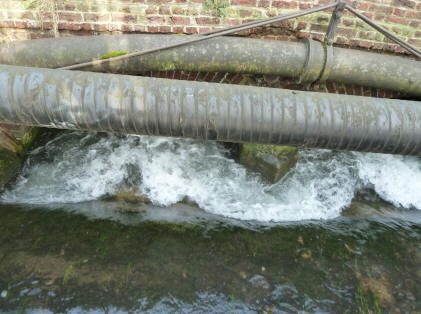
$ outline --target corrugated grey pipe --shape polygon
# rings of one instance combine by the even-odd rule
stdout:
[[[161,52],[139,57],[131,58],[123,62],[109,64],[83,70],[92,71],[134,74],[147,70],[178,70],[216,72],[245,73],[277,75],[309,83],[328,80],[348,84],[353,84],[403,92],[421,97],[421,62],[407,58],[329,46],[325,47],[319,42],[311,40],[300,42],[288,42],[230,37],[221,37]],[[0,64],[29,66],[47,68],[57,68],[77,63],[85,62],[116,51],[133,52],[164,46],[185,40],[185,36],[175,35],[120,35],[116,36],[99,36],[30,40],[0,45]]]
[[[417,155],[421,154],[421,102],[308,92],[245,86],[206,83],[87,72],[56,70],[0,65],[0,121],[57,128],[197,138],[207,140],[296,145],[311,147]]]

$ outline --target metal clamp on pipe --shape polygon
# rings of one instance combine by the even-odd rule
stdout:
[[[299,78],[298,83],[307,83],[324,82],[328,77],[331,68],[333,52],[333,48],[329,46],[324,47],[322,43],[313,40],[308,38],[302,39],[306,46],[306,60]]]

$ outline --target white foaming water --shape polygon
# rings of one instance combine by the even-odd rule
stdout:
[[[358,162],[359,176],[364,186],[373,188],[380,197],[398,207],[421,209],[421,160],[416,157],[401,156],[378,154],[370,154],[358,154]]]
[[[32,152],[16,185],[1,196],[2,202],[42,204],[51,203],[77,203],[96,199],[109,195],[122,188],[136,188],[151,199],[154,204],[160,206],[170,206],[186,198],[197,203],[201,208],[211,213],[244,220],[273,221],[292,221],[308,219],[330,219],[339,216],[342,209],[349,206],[358,188],[373,186],[379,195],[397,205],[421,208],[421,196],[415,192],[421,187],[421,164],[417,159],[373,154],[360,154],[331,152],[326,150],[302,150],[296,167],[280,182],[274,185],[266,185],[258,175],[250,172],[226,156],[226,151],[219,145],[213,142],[206,143],[192,140],[142,136],[118,136],[67,132]]]

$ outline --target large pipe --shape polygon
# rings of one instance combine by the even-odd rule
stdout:
[[[129,59],[123,62],[104,65],[83,69],[89,71],[135,74],[147,70],[175,70],[261,74],[278,75],[309,83],[328,80],[343,83],[398,91],[421,97],[421,62],[408,58],[385,55],[363,51],[326,46],[319,42],[308,39],[302,42],[287,42],[231,37],[221,37],[157,53]],[[164,46],[185,40],[185,36],[175,35],[120,35],[116,36],[98,36],[32,40],[16,42],[0,45],[0,63],[4,64],[50,68],[56,68],[88,61],[116,51],[133,52]]]
[[[22,124],[58,128],[197,138],[207,140],[295,145],[348,150],[417,155],[421,154],[421,102],[286,90],[234,85],[216,84],[87,72],[56,70],[0,65],[0,121]]]

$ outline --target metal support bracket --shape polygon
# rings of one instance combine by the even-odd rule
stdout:
[[[345,2],[341,0],[338,0],[334,11],[332,14],[327,31],[324,42],[328,45],[332,45],[334,39],[335,33],[336,28],[339,22],[344,10],[346,6]]]

